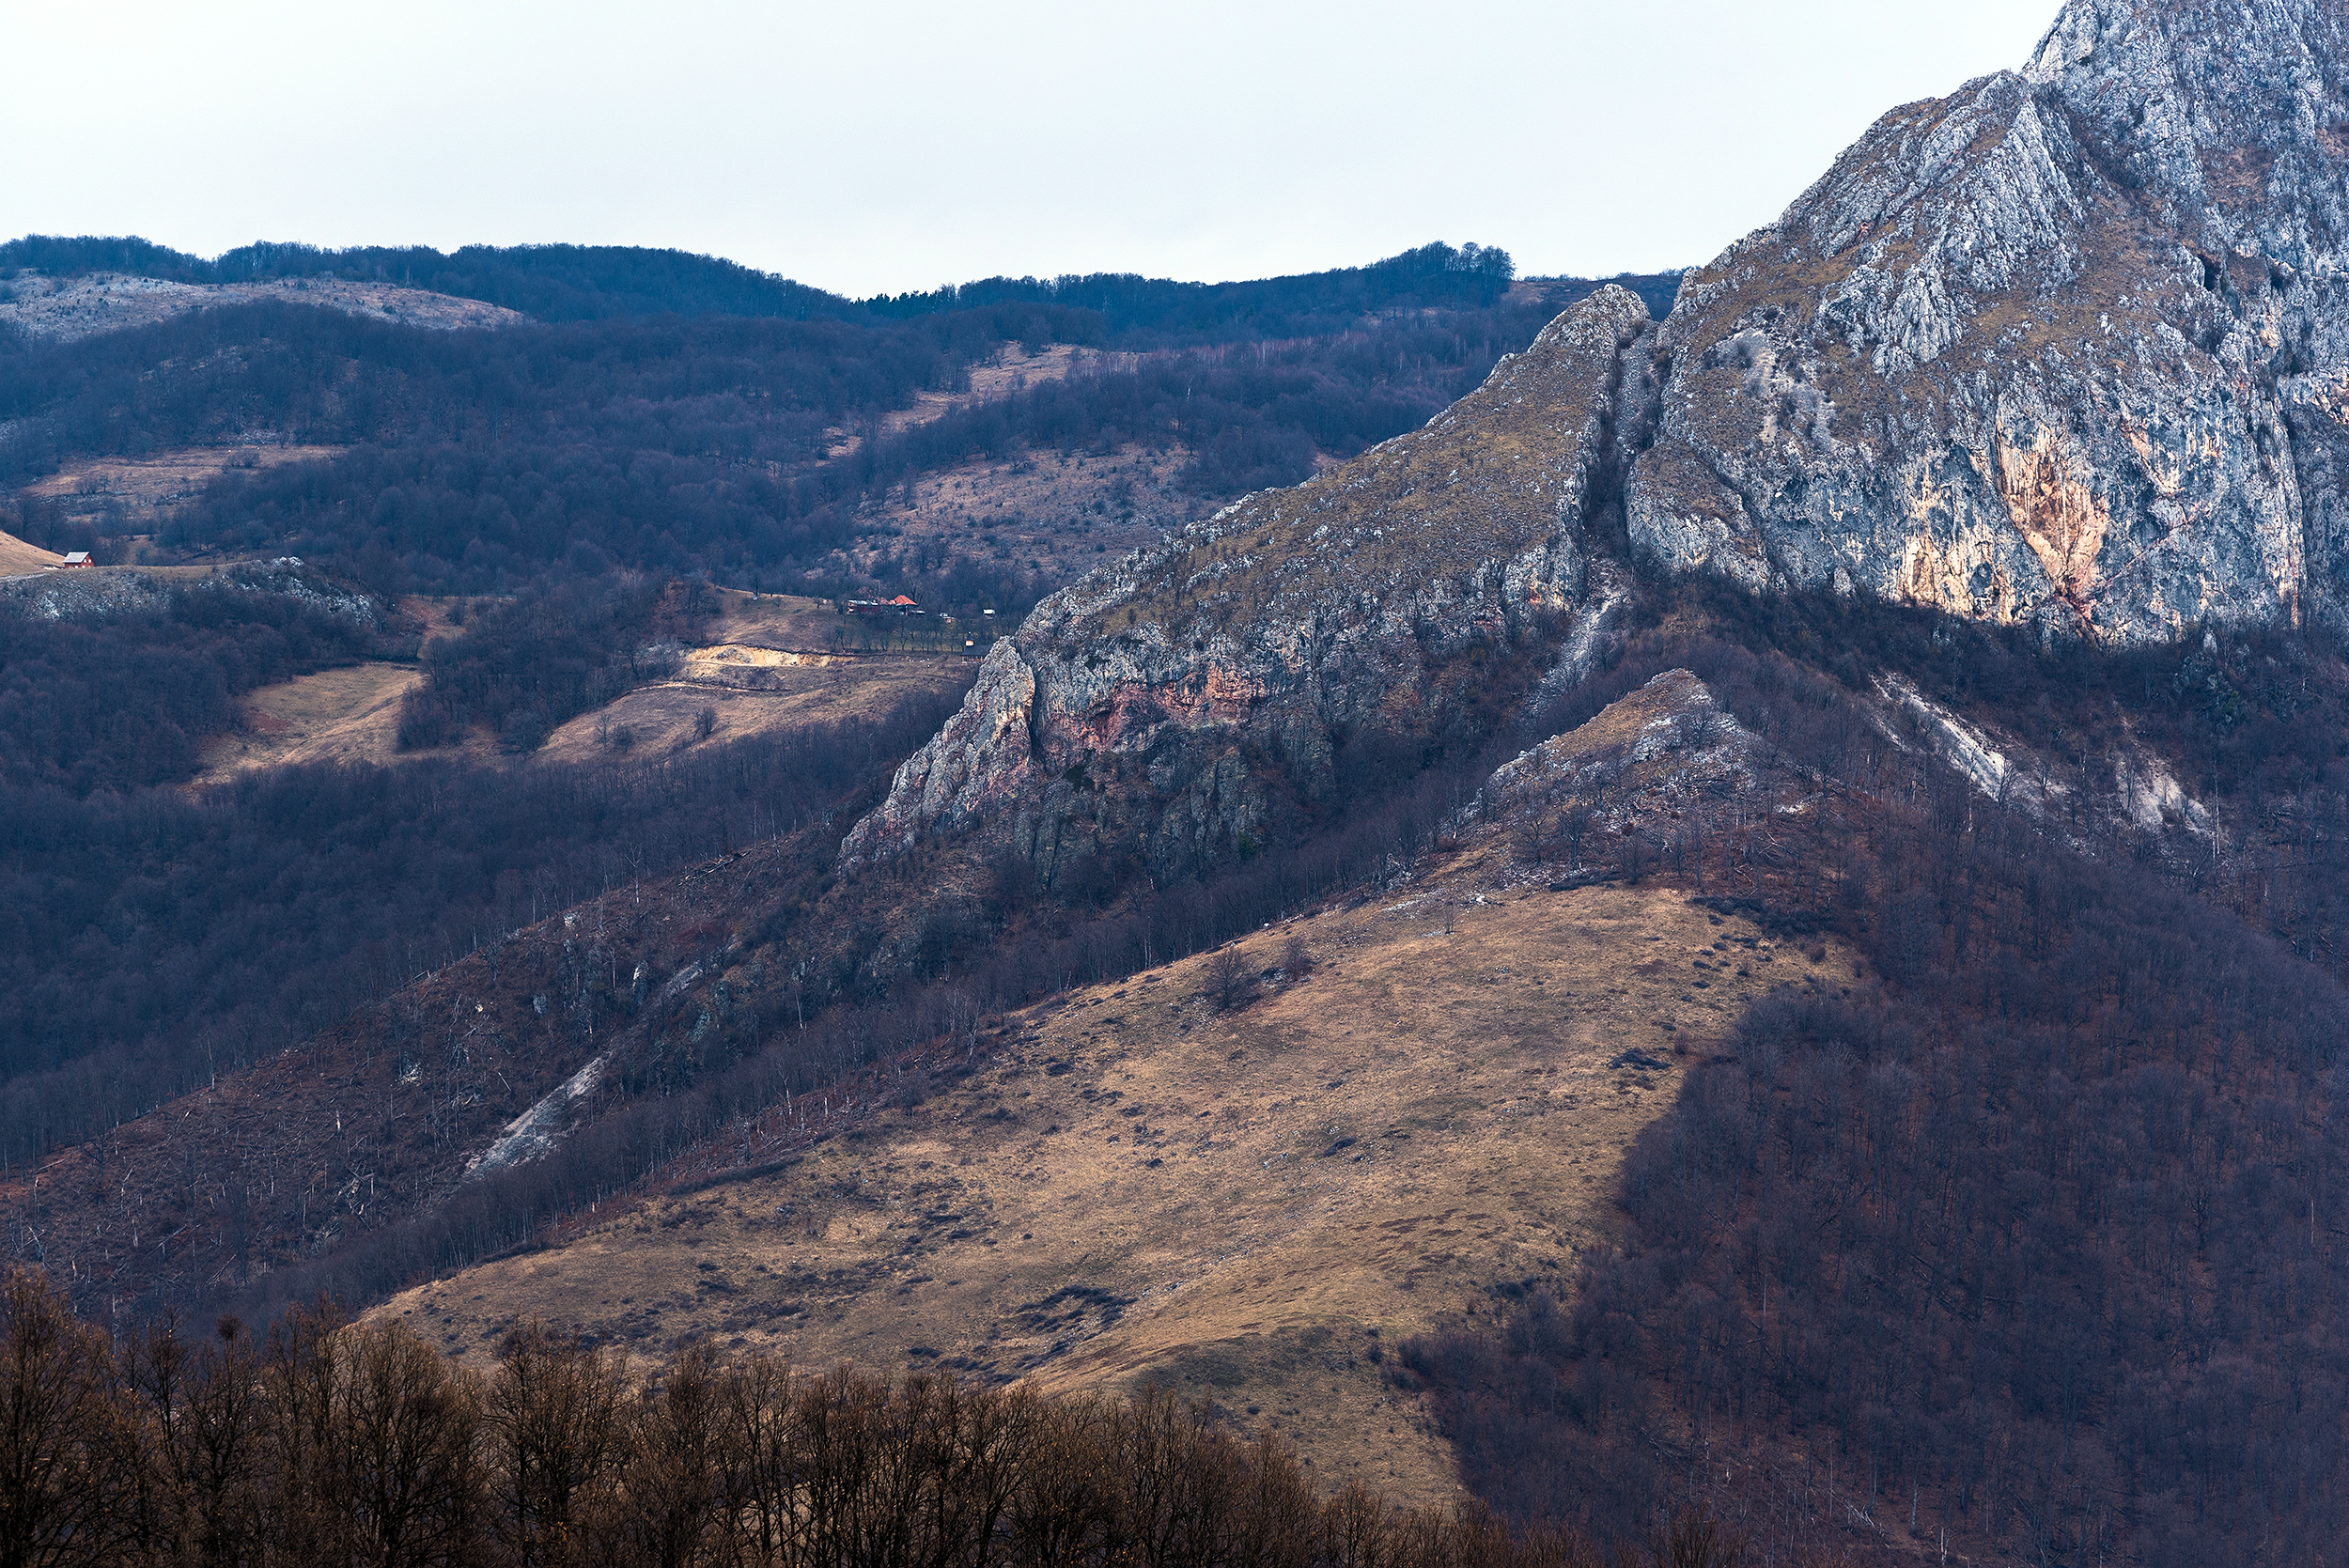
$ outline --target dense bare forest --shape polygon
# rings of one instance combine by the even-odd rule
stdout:
[[[144,265],[192,282],[326,274],[459,289],[524,308],[538,321],[496,332],[433,333],[277,302],[237,304],[69,344],[0,340],[0,478],[37,478],[74,453],[137,455],[269,432],[269,439],[352,448],[330,462],[226,477],[176,517],[158,543],[182,552],[283,551],[365,582],[377,592],[506,593],[544,576],[593,575],[610,566],[819,594],[870,585],[848,554],[881,533],[867,506],[911,475],[1021,452],[1182,448],[1188,487],[1211,499],[1295,479],[1417,425],[1469,389],[1587,283],[1510,303],[1506,253],[1433,244],[1369,267],[1250,284],[1182,285],[1128,277],[1004,280],[860,304],[773,281],[771,308],[753,308],[745,269],[667,254],[544,247],[500,253],[328,253],[268,246],[205,263],[136,241],[34,241],[0,247],[0,272]],[[879,422],[925,395],[966,388],[972,365],[1009,344],[1117,349],[1081,376],[887,436]],[[116,536],[83,536],[55,503],[22,502],[0,523],[37,544],[118,551]],[[1037,589],[974,544],[937,566],[993,575],[972,591],[1007,609],[1030,603]],[[1671,277],[1642,281],[1663,302]],[[866,438],[830,457],[844,433]]]
[[[1657,1533],[1647,1552],[1609,1557],[1571,1531],[1512,1532],[1482,1511],[1396,1510],[1357,1483],[1330,1491],[1272,1439],[1244,1444],[1205,1410],[1155,1392],[1128,1404],[969,1388],[947,1377],[805,1376],[768,1360],[692,1354],[647,1377],[613,1354],[530,1328],[515,1332],[489,1374],[456,1367],[403,1322],[350,1327],[330,1308],[296,1310],[258,1336],[231,1319],[194,1340],[163,1324],[119,1343],[82,1323],[37,1274],[16,1271],[0,1295],[0,1561],[32,1568],[88,1564],[587,1564],[671,1568],[859,1562],[1056,1568],[1128,1563],[1205,1568],[1733,1568],[1739,1552],[1719,1525],[1694,1514]]]
[[[1408,1344],[1405,1358],[1439,1397],[1471,1485],[1511,1519],[1573,1518],[1604,1534],[1634,1529],[1659,1508],[1703,1500],[1761,1539],[1795,1543],[1843,1536],[1846,1506],[1962,1545],[2040,1560],[2186,1563],[2248,1559],[2265,1547],[2316,1561],[2341,1537],[2340,1447],[2325,1419],[2349,1393],[2327,1327],[2349,1311],[2349,1260],[2336,1224],[2344,1149],[2334,1110],[2349,1003],[2339,983],[2343,660],[2321,641],[2111,658],[2025,648],[1897,611],[1719,602],[1742,644],[1665,637],[1580,696],[1587,705],[1666,664],[1697,670],[1742,720],[1837,783],[1805,818],[1677,857],[1710,892],[1793,933],[1834,930],[1869,960],[1842,995],[1792,997],[1759,1005],[1635,1150],[1625,1169],[1621,1250],[1587,1261],[1570,1307],[1531,1300],[1495,1335],[1458,1332]],[[2048,823],[1906,757],[1851,710],[1842,688],[1776,651],[1788,644],[1875,669],[1905,643],[1941,689],[1974,688],[2056,742],[2123,693],[2134,720],[2164,732],[2215,799],[2284,810],[2287,855],[2228,881],[2137,854],[2109,828],[2094,858],[2054,848]],[[1674,846],[1623,848],[1624,870],[1672,865]],[[2274,930],[2248,929],[2193,894],[2196,889]]]
[[[737,741],[692,759],[565,767],[521,773],[437,758],[390,768],[303,768],[256,774],[190,798],[171,791],[98,792],[82,800],[49,787],[18,790],[0,824],[0,967],[14,1001],[0,1034],[0,1069],[7,1084],[0,1146],[13,1164],[133,1117],[206,1079],[291,1045],[429,970],[630,878],[788,832],[869,797],[902,753],[937,726],[944,709],[927,706],[881,720]]]

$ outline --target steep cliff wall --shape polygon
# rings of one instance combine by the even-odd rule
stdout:
[[[1348,755],[1429,743],[1477,702],[1521,701],[1529,627],[1564,650],[1540,691],[1552,696],[1590,668],[1626,583],[1610,554],[1667,575],[1716,573],[1762,592],[1814,588],[1872,595],[2112,646],[2163,641],[2194,625],[2349,624],[2349,12],[2335,0],[2075,0],[2026,66],[1888,114],[1776,223],[1688,276],[1661,329],[1621,289],[1586,300],[1438,421],[1294,490],[1261,494],[1050,601],[993,656],[965,711],[899,774],[889,802],[848,837],[848,863],[893,854],[927,831],[971,828],[1052,875],[1088,854],[1134,857],[1162,877],[1206,864],[1338,787]],[[1476,662],[1515,649],[1505,678]]]
[[[2260,7],[2084,0],[2066,8],[2029,66],[1890,113],[1782,217],[1688,277],[1657,348],[1668,365],[1657,440],[1630,478],[1627,512],[1633,549],[1665,570],[1717,570],[1758,588],[1833,585],[2004,622],[2042,623],[2113,644],[2158,640],[2195,621],[2269,623],[2316,612],[2349,618],[2349,568],[2340,496],[2349,319],[2341,298],[2349,143],[2343,11],[2318,0],[2277,0]]]

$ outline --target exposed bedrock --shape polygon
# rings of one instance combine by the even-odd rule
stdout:
[[[2066,8],[2029,66],[1887,115],[1780,219],[1688,277],[1657,348],[1669,365],[1656,443],[1640,458],[1627,489],[1632,547],[1666,570],[1713,569],[1758,588],[1835,586],[2121,643],[2165,639],[2194,621],[2268,623],[2313,613],[2342,622],[2349,595],[2337,479],[2349,323],[2342,298],[2349,141],[2341,7],[2309,0],[2173,5],[2092,0]]]
[[[2335,0],[2082,0],[2065,8],[2028,66],[1889,113],[1778,221],[1688,276],[1660,328],[1620,288],[1588,298],[1436,421],[1293,489],[1262,493],[1050,598],[992,654],[963,712],[898,774],[889,800],[848,837],[847,865],[895,853],[929,832],[970,829],[1053,878],[1099,855],[1183,876],[1341,794],[1348,761],[1440,741],[1477,703],[1523,704],[1579,680],[1629,587],[1618,556],[1668,574],[1715,572],[1762,592],[1829,588],[2117,645],[2166,640],[2197,624],[2349,623],[2349,9]],[[1557,660],[1546,681],[1525,667],[1534,646]]]
[[[842,851],[848,864],[899,849],[924,831],[976,825],[1050,877],[1103,851],[1135,856],[1162,877],[1211,862],[1334,784],[1348,749],[1421,744],[1489,692],[1484,671],[1510,658],[1537,625],[1578,607],[1586,582],[1585,509],[1607,460],[1617,365],[1655,332],[1638,297],[1610,286],[1554,320],[1525,352],[1503,359],[1482,387],[1425,426],[1292,489],[1261,493],[1050,598],[991,653],[963,710],[897,773],[889,801],[852,831]]]

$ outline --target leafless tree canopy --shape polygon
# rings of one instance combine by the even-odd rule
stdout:
[[[1255,996],[1257,977],[1245,955],[1236,945],[1222,949],[1209,959],[1206,971],[1206,993],[1220,1011],[1230,1012],[1243,1006]]]
[[[490,1374],[460,1368],[399,1322],[350,1326],[329,1308],[292,1312],[258,1343],[230,1321],[199,1344],[164,1328],[122,1346],[73,1318],[64,1296],[36,1271],[17,1270],[0,1287],[0,1563],[8,1568],[179,1568],[183,1565],[384,1568],[832,1568],[850,1564],[1000,1568],[1599,1568],[1610,1560],[1569,1533],[1514,1537],[1486,1513],[1399,1510],[1354,1483],[1329,1494],[1271,1437],[1243,1440],[1203,1407],[1157,1390],[1128,1405],[964,1386],[945,1377],[800,1376],[768,1358],[727,1360],[696,1349],[651,1377],[632,1376],[615,1355],[531,1327],[511,1335]],[[1722,1536],[1683,1525],[1657,1536],[1653,1562],[1729,1568],[1737,1555]]]

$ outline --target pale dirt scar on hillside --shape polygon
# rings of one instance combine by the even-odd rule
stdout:
[[[1206,957],[1052,998],[980,1044],[967,1079],[932,1082],[920,1103],[880,1110],[783,1170],[636,1207],[556,1250],[489,1264],[404,1293],[378,1311],[406,1317],[454,1354],[490,1358],[503,1330],[533,1316],[660,1358],[694,1340],[780,1354],[803,1368],[939,1369],[1052,1390],[1128,1390],[1157,1379],[1297,1444],[1329,1483],[1357,1477],[1407,1502],[1458,1496],[1451,1457],[1416,1398],[1388,1377],[1397,1340],[1453,1322],[1492,1319],[1530,1289],[1566,1290],[1578,1252],[1609,1240],[1614,1182],[1627,1143],[1671,1102],[1686,1071],[1761,993],[1851,982],[1844,951],[1778,942],[1749,922],[1692,906],[1688,888],[1515,884],[1497,846],[1452,856],[1405,892],[1261,932],[1239,945],[1253,971],[1277,969],[1289,937],[1302,936],[1319,966],[1304,979],[1275,975],[1250,1006],[1221,1015],[1204,995]]]

